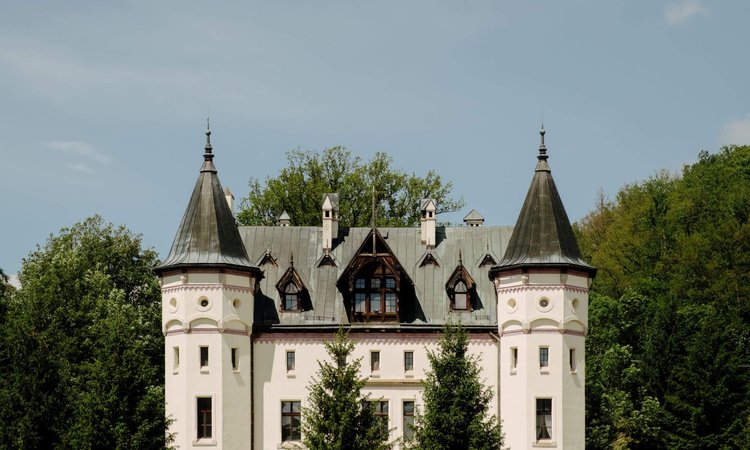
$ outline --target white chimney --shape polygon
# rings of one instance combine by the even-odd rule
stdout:
[[[234,215],[234,208],[233,210],[234,202],[234,196],[229,187],[226,187],[224,191],[225,198],[228,204],[231,213]]]
[[[436,202],[432,199],[428,198],[421,200],[420,205],[421,239],[422,243],[429,247],[435,247],[436,231]]]
[[[322,214],[323,246],[323,251],[328,251],[332,249],[333,240],[337,238],[338,234],[338,224],[339,202],[339,198],[337,193],[327,193],[323,195]]]

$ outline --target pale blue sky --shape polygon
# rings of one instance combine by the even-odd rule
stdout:
[[[599,188],[612,197],[622,185],[648,177],[663,168],[675,171],[696,159],[699,150],[717,151],[723,143],[750,144],[750,94],[747,25],[750,21],[750,2],[693,0],[657,1],[303,1],[257,2],[131,1],[6,2],[0,16],[0,153],[3,162],[0,189],[4,196],[0,265],[8,273],[17,272],[24,257],[51,234],[97,212],[116,224],[125,224],[164,256],[172,240],[200,168],[206,115],[210,112],[217,165],[222,182],[240,197],[246,193],[248,178],[275,175],[285,164],[285,151],[343,145],[367,159],[376,151],[390,152],[397,167],[420,173],[432,168],[454,183],[454,194],[466,199],[467,208],[442,220],[458,221],[473,207],[485,216],[488,225],[513,225],[534,169],[542,109],[553,173],[571,220],[579,220],[593,207]]]

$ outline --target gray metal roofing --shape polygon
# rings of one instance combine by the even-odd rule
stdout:
[[[248,258],[234,219],[227,202],[212,161],[213,156],[208,149],[196,184],[168,255],[156,270],[160,271],[189,266],[212,266],[227,267],[243,270],[257,270],[257,268]]]
[[[585,262],[581,255],[573,231],[551,173],[546,154],[541,151],[547,151],[541,146],[536,168],[525,200],[503,259],[495,266],[495,270],[528,266],[544,267],[549,266],[557,266],[577,268],[594,274],[596,269]]]
[[[256,300],[255,324],[285,326],[335,325],[348,322],[343,297],[337,287],[337,281],[370,231],[369,227],[339,229],[339,238],[331,253],[338,267],[316,266],[323,254],[321,228],[309,226],[276,227],[270,226],[247,226],[238,228],[252,261],[260,261],[269,249],[278,265],[264,264],[261,268],[264,274]],[[409,325],[440,325],[449,320],[467,325],[493,325],[497,323],[496,298],[494,287],[488,276],[489,266],[478,267],[488,253],[496,260],[503,254],[512,232],[512,227],[437,227],[436,239],[437,245],[431,250],[441,266],[426,265],[420,268],[418,262],[428,249],[421,243],[420,228],[377,228],[413,282],[417,300],[426,321],[418,319]],[[281,299],[275,285],[289,266],[293,254],[294,266],[302,278],[309,293],[313,309],[303,312],[285,312],[280,309]],[[459,251],[465,268],[476,282],[477,300],[472,312],[451,312],[445,284],[459,263]]]

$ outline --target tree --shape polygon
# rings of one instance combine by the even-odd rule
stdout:
[[[332,341],[325,344],[326,349],[333,362],[319,361],[319,371],[309,387],[309,406],[302,410],[304,443],[309,450],[383,450],[391,448],[387,441],[388,433],[384,431],[384,424],[377,420],[372,406],[361,392],[367,380],[359,377],[361,360],[348,361],[355,344],[349,340],[346,332],[341,327]]]
[[[444,328],[437,352],[428,352],[430,367],[424,386],[424,412],[416,415],[414,442],[410,444],[414,449],[427,450],[482,450],[499,449],[503,441],[501,428],[495,416],[488,416],[488,408],[493,395],[492,389],[483,385],[479,380],[480,370],[476,357],[467,355],[468,345],[468,335],[464,328],[459,325],[447,324]]]
[[[140,238],[124,228],[104,223],[101,217],[96,216],[63,230],[24,259],[19,275],[21,285],[9,303],[5,320],[0,329],[0,376],[3,380],[0,389],[0,448],[36,448],[147,449],[164,448],[166,424],[163,406],[163,338],[160,325],[160,288],[153,270],[159,260],[153,250],[142,250]]]
[[[429,197],[436,199],[438,213],[457,211],[464,206],[464,201],[451,198],[452,182],[444,182],[437,173],[431,170],[423,177],[392,168],[392,158],[384,153],[378,153],[369,161],[364,162],[343,147],[332,147],[321,152],[305,151],[291,151],[287,153],[288,164],[275,179],[270,177],[262,184],[258,179],[250,179],[248,196],[242,199],[238,220],[242,225],[275,225],[279,216],[286,210],[295,225],[321,225],[321,214],[322,198],[324,193],[338,193],[340,197],[339,219],[341,226],[366,226],[371,223],[372,187],[375,191],[377,210],[377,222],[379,226],[412,226],[419,223],[419,200]]]

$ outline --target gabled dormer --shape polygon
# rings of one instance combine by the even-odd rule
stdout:
[[[350,322],[402,322],[405,310],[411,311],[411,305],[406,304],[413,301],[413,283],[378,230],[373,228],[361,245],[340,277],[337,284],[344,298],[346,311]]]
[[[475,295],[475,282],[464,266],[460,254],[459,256],[459,263],[449,278],[446,283],[446,291],[450,300],[450,307],[451,311],[472,311],[473,309]]]
[[[302,278],[296,269],[294,268],[293,257],[292,257],[288,268],[279,279],[276,286],[280,299],[280,310],[286,312],[300,312],[312,309],[308,290]]]

